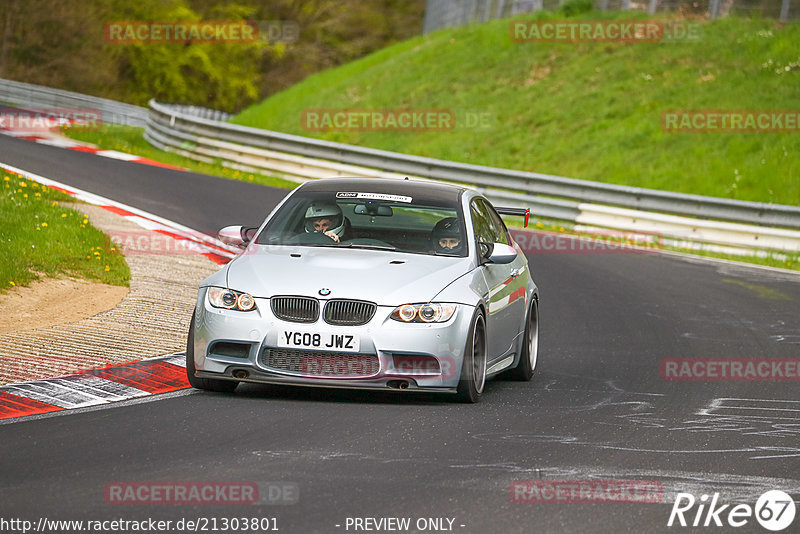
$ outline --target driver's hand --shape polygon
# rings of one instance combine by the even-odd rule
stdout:
[[[340,240],[338,235],[331,231],[327,231],[323,233],[335,242],[339,243]]]

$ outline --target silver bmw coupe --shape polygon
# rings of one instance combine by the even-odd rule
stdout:
[[[526,257],[510,235],[499,214],[524,215],[526,210],[494,208],[488,200],[473,190],[461,186],[410,180],[349,178],[308,181],[294,190],[271,212],[259,228],[228,226],[218,233],[221,241],[245,249],[233,261],[201,283],[187,341],[186,364],[189,383],[195,388],[223,392],[233,391],[239,382],[451,393],[464,402],[478,402],[487,379],[502,372],[514,379],[530,380],[537,362],[539,297]]]

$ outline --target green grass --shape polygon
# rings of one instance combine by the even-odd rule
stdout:
[[[93,144],[103,149],[114,150],[147,158],[163,163],[184,168],[192,171],[226,178],[252,182],[267,186],[285,188],[295,188],[297,183],[282,178],[237,170],[226,167],[218,162],[210,164],[196,161],[181,155],[159,149],[149,144],[143,137],[144,129],[129,126],[115,125],[104,125],[98,130],[83,129],[78,127],[74,128],[65,128],[61,131],[67,136],[76,140]]]
[[[241,113],[231,122],[294,134],[436,158],[627,185],[753,201],[800,205],[800,130],[796,133],[665,133],[661,127],[661,113],[668,110],[797,110],[800,93],[800,24],[779,25],[775,21],[729,17],[713,21],[700,21],[704,37],[697,43],[515,43],[509,39],[509,19],[444,30],[403,42],[351,63],[315,75]],[[311,132],[300,123],[303,110],[318,109],[447,109],[456,112],[457,126],[451,131],[401,132]],[[463,120],[466,114],[488,113],[489,127],[469,128]],[[589,12],[578,18],[648,18],[647,14]],[[562,13],[540,12],[523,18],[566,18]]]
[[[0,210],[3,222],[0,228],[0,293],[17,286],[24,286],[39,278],[66,275],[95,280],[112,285],[127,286],[130,278],[130,272],[124,257],[105,234],[90,224],[86,216],[81,212],[61,206],[59,202],[75,202],[68,195],[48,188],[0,168]]]

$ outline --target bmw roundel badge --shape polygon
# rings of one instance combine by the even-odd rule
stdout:
[[[326,296],[330,294],[331,292],[331,290],[327,288],[321,288],[318,293],[322,296]]]

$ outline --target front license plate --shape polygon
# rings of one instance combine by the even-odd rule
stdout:
[[[284,348],[307,349],[333,351],[358,352],[360,348],[360,340],[358,335],[344,333],[326,332],[313,332],[285,330],[280,332],[277,342],[278,346]]]

